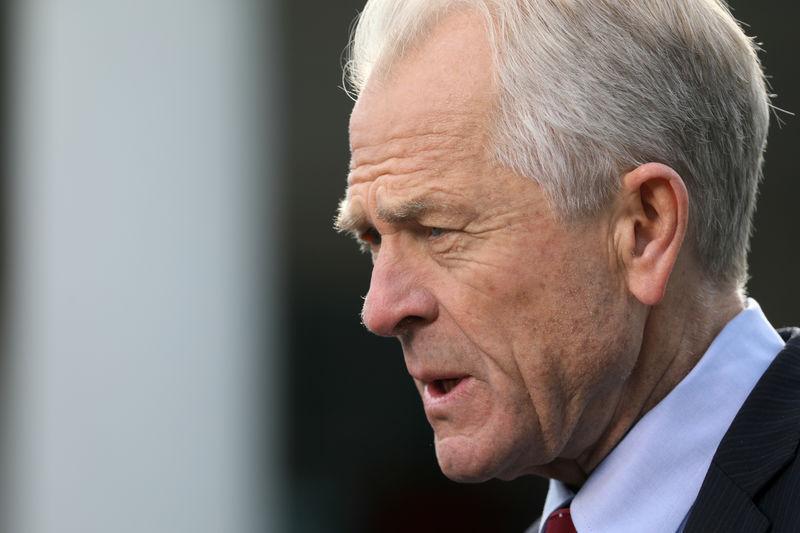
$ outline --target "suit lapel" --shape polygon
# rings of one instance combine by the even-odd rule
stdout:
[[[750,495],[741,490],[716,464],[712,463],[705,479],[699,495],[693,507],[683,533],[705,533],[712,531],[762,533],[768,530],[770,524],[768,519],[755,505]]]
[[[781,351],[754,388],[723,438],[712,460],[712,464],[701,488],[684,531],[765,531],[769,526],[769,522],[754,504],[753,497],[795,456],[800,438],[800,334],[800,329],[781,331],[787,343],[786,347]]]

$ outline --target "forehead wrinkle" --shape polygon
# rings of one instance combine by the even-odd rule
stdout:
[[[390,149],[392,145],[410,143],[425,143],[442,144],[463,142],[465,138],[471,138],[485,131],[488,118],[485,113],[478,113],[470,109],[465,111],[453,109],[444,110],[426,109],[422,112],[408,110],[411,115],[403,114],[403,121],[393,121],[374,124],[368,121],[373,117],[365,117],[357,119],[355,112],[351,120],[350,129],[351,153],[360,149],[379,148]]]
[[[416,175],[423,175],[431,172],[433,166],[423,161],[419,161],[419,157],[413,157],[417,154],[402,155],[390,156],[378,163],[361,163],[351,171],[348,177],[348,186],[360,185],[366,183],[375,182],[383,178],[392,178],[403,177],[412,178]]]
[[[465,140],[474,140],[480,131],[479,124],[472,128],[464,126],[460,128],[452,127],[448,129],[437,129],[417,127],[410,131],[396,132],[385,137],[372,139],[368,142],[354,143],[351,150],[353,154],[370,151],[375,149],[389,153],[396,153],[403,154],[419,150],[426,151],[434,147],[447,148],[455,146],[461,146]],[[461,133],[462,128],[465,132]],[[410,145],[412,149],[408,150]]]
[[[350,183],[362,181],[361,172],[381,174],[380,170],[388,166],[398,166],[397,173],[410,172],[416,169],[412,167],[424,161],[437,162],[462,159],[466,153],[471,153],[484,147],[484,134],[477,128],[463,128],[469,131],[437,131],[423,128],[418,131],[411,131],[378,139],[374,138],[367,143],[365,139],[352,143],[350,169],[351,170]],[[411,164],[412,168],[405,168],[403,164]],[[415,163],[407,163],[413,159]]]
[[[441,177],[450,174],[457,173],[464,162],[475,156],[477,150],[463,143],[455,149],[442,146],[429,146],[416,150],[408,150],[385,154],[380,159],[368,160],[354,155],[355,165],[349,173],[347,182],[349,186],[376,181],[384,178],[394,180],[401,178],[415,181]]]

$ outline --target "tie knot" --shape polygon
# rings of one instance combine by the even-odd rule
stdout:
[[[571,517],[570,508],[568,507],[562,507],[550,514],[545,525],[544,533],[577,533]]]

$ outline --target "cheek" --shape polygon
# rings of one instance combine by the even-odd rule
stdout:
[[[551,352],[550,344],[557,344],[569,333],[574,321],[574,313],[567,299],[579,301],[584,297],[573,290],[574,284],[566,283],[564,272],[556,268],[542,268],[544,253],[531,257],[529,253],[511,255],[508,250],[521,250],[517,247],[499,247],[487,252],[488,260],[475,262],[460,269],[444,272],[434,283],[441,309],[447,313],[459,335],[464,335],[482,356],[487,378],[502,373],[507,384],[508,380],[526,385],[519,359],[536,365],[541,370],[547,371],[547,365],[542,367],[542,354]],[[549,263],[561,263],[550,258]]]
[[[629,297],[626,290],[606,264],[596,261],[581,262],[564,258],[560,268],[541,269],[538,276],[528,278],[525,289],[507,297],[508,308],[506,336],[511,339],[516,369],[532,397],[543,431],[555,445],[573,431],[584,410],[592,403],[619,385],[632,370],[636,360],[630,335]]]

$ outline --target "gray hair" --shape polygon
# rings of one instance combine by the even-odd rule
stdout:
[[[747,277],[747,253],[769,122],[769,97],[754,42],[745,35],[722,0],[369,0],[355,27],[346,73],[355,96],[362,90],[371,76],[387,75],[393,63],[424,37],[440,19],[456,8],[472,8],[484,16],[494,52],[498,100],[493,122],[493,155],[502,164],[542,184],[556,211],[567,221],[591,218],[605,208],[619,189],[621,175],[646,162],[662,162],[681,174],[690,196],[689,239],[708,278],[718,286],[743,287]]]

